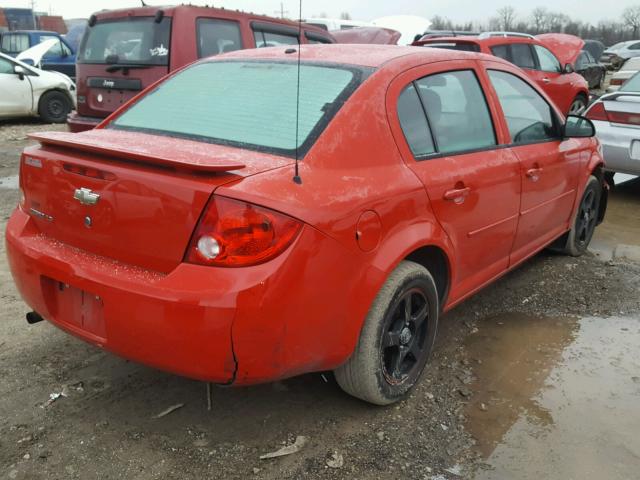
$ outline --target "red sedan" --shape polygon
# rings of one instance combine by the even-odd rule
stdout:
[[[23,151],[20,174],[21,201],[8,223],[6,239],[10,268],[24,300],[34,309],[28,320],[46,319],[75,336],[127,358],[182,375],[222,384],[245,385],[276,380],[312,371],[334,370],[338,383],[349,393],[377,405],[398,401],[418,380],[434,344],[440,315],[549,245],[574,256],[585,251],[606,204],[602,159],[590,120],[562,115],[539,88],[515,65],[487,55],[410,47],[357,45],[303,46],[298,67],[297,52],[283,48],[242,51],[200,61],[173,74],[135,98],[91,132],[34,134],[40,145]]]

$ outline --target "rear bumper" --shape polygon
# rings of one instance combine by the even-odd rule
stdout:
[[[67,118],[67,122],[70,131],[76,133],[92,129],[105,119],[96,117],[81,116],[76,111],[72,111]]]
[[[602,144],[605,163],[605,170],[636,175],[640,175],[640,160],[635,160],[631,158],[631,144],[633,140],[640,140],[640,128],[619,126],[603,121],[594,121],[598,138]]]
[[[331,370],[344,362],[353,351],[362,323],[376,290],[363,288],[367,282],[381,282],[382,273],[367,266],[350,251],[311,227],[305,226],[293,246],[272,261],[244,269],[218,268],[182,264],[166,275],[120,263],[61,243],[39,233],[31,217],[17,208],[8,222],[5,239],[10,269],[19,291],[27,304],[56,326],[88,342],[131,360],[187,377],[223,384],[245,385],[267,382],[313,371]],[[87,315],[80,322],[78,310]]]

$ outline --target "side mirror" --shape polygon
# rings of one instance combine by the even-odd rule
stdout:
[[[568,63],[564,66],[564,68],[563,73],[567,74],[574,73],[575,71],[574,66]]]
[[[591,120],[587,118],[579,116],[569,115],[567,118],[564,128],[564,138],[589,138],[595,136],[596,132],[595,127]]]
[[[24,68],[23,67],[19,65],[15,65],[14,68],[14,73],[18,75],[20,79],[20,80],[24,80],[25,74],[26,73]]]

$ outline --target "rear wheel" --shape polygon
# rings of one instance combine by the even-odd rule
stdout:
[[[337,381],[343,390],[352,395],[368,402],[379,405],[387,405],[402,399],[417,382],[430,356],[436,335],[439,309],[437,289],[433,278],[427,269],[414,262],[403,261],[391,274],[376,297],[365,321],[357,346],[351,358],[334,372]]]
[[[585,253],[592,238],[598,219],[598,215],[602,190],[600,183],[596,177],[590,176],[575,216],[572,228],[569,232],[563,253],[572,256],[580,256]]]
[[[579,94],[574,100],[571,105],[569,111],[569,115],[581,115],[584,111],[586,109],[588,100],[583,94]]]
[[[49,91],[42,96],[39,103],[39,115],[44,122],[51,123],[62,123],[66,122],[68,113],[70,113],[72,106],[71,102],[67,95],[59,91]]]

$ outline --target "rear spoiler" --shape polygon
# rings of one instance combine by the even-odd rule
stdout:
[[[95,129],[80,133],[60,132],[48,132],[28,134],[29,138],[36,140],[44,146],[50,146],[67,148],[82,152],[115,157],[120,159],[143,163],[175,168],[181,170],[204,172],[221,172],[244,169],[246,165],[235,159],[226,147],[183,139],[177,141],[173,138],[140,133],[114,130]]]

